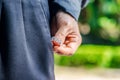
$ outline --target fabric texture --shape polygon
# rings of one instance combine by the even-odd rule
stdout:
[[[3,0],[1,4],[0,2],[0,6],[2,6],[2,8],[0,8],[1,15],[0,22],[0,80],[54,80],[54,71],[53,55],[52,48],[50,40],[51,40],[49,28],[49,12],[48,1],[46,0]]]
[[[50,28],[49,22],[50,18],[50,13],[49,9],[48,0],[0,0],[0,80],[54,80],[54,63],[53,52],[51,43]],[[81,0],[56,0],[51,3],[57,3],[59,6],[58,10],[62,7],[67,12],[68,12],[72,15],[77,19],[78,18],[81,7],[80,8],[81,3]],[[56,7],[54,6],[53,6],[54,8]]]
[[[82,8],[83,8],[88,4],[89,0],[48,0],[52,3],[51,8],[52,6],[51,10],[52,14],[51,12],[52,16],[56,14],[59,10],[61,10],[71,15],[72,16],[78,21],[79,16]],[[53,11],[53,9],[54,9],[54,10]]]

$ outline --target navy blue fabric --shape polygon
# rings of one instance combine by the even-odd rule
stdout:
[[[54,80],[54,63],[53,52],[51,43],[51,39],[49,26],[50,14],[48,2],[48,0],[0,0],[0,80]],[[56,0],[57,4],[59,1],[61,6],[62,4],[67,5],[69,5],[59,0],[58,1]],[[77,13],[77,17],[79,15],[78,12],[80,12],[79,9],[78,11],[75,15],[75,17]],[[67,8],[63,6],[66,10]],[[71,9],[73,9],[72,6]]]
[[[3,0],[1,6],[2,4],[2,8],[0,9],[1,13],[0,26],[0,80],[54,80],[54,72],[53,55],[52,48],[50,40],[51,40],[49,28],[49,12],[47,0]]]

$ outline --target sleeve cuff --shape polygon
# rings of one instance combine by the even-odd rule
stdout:
[[[50,12],[51,10],[51,16],[53,16],[59,11],[63,11],[69,14],[74,18],[75,18],[76,21],[77,19],[77,22],[80,14],[81,9],[84,7],[85,7],[89,0],[53,0],[52,4],[51,5]]]
[[[54,2],[58,4],[65,9],[63,10],[68,13],[76,19],[74,20],[78,20],[80,14],[81,8],[81,6],[82,0],[55,0]]]

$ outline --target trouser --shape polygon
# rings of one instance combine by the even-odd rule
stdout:
[[[49,9],[48,0],[0,0],[0,80],[54,80],[54,68],[53,53],[52,49],[50,32],[49,25]]]

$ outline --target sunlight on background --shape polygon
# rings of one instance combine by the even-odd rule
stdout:
[[[82,11],[79,20],[80,32],[83,38],[83,44],[81,45],[73,56],[64,56],[56,55],[55,53],[55,72],[56,80],[120,80],[120,75],[119,77],[120,71],[120,29],[120,0],[90,0],[90,2],[88,6],[83,10]]]

